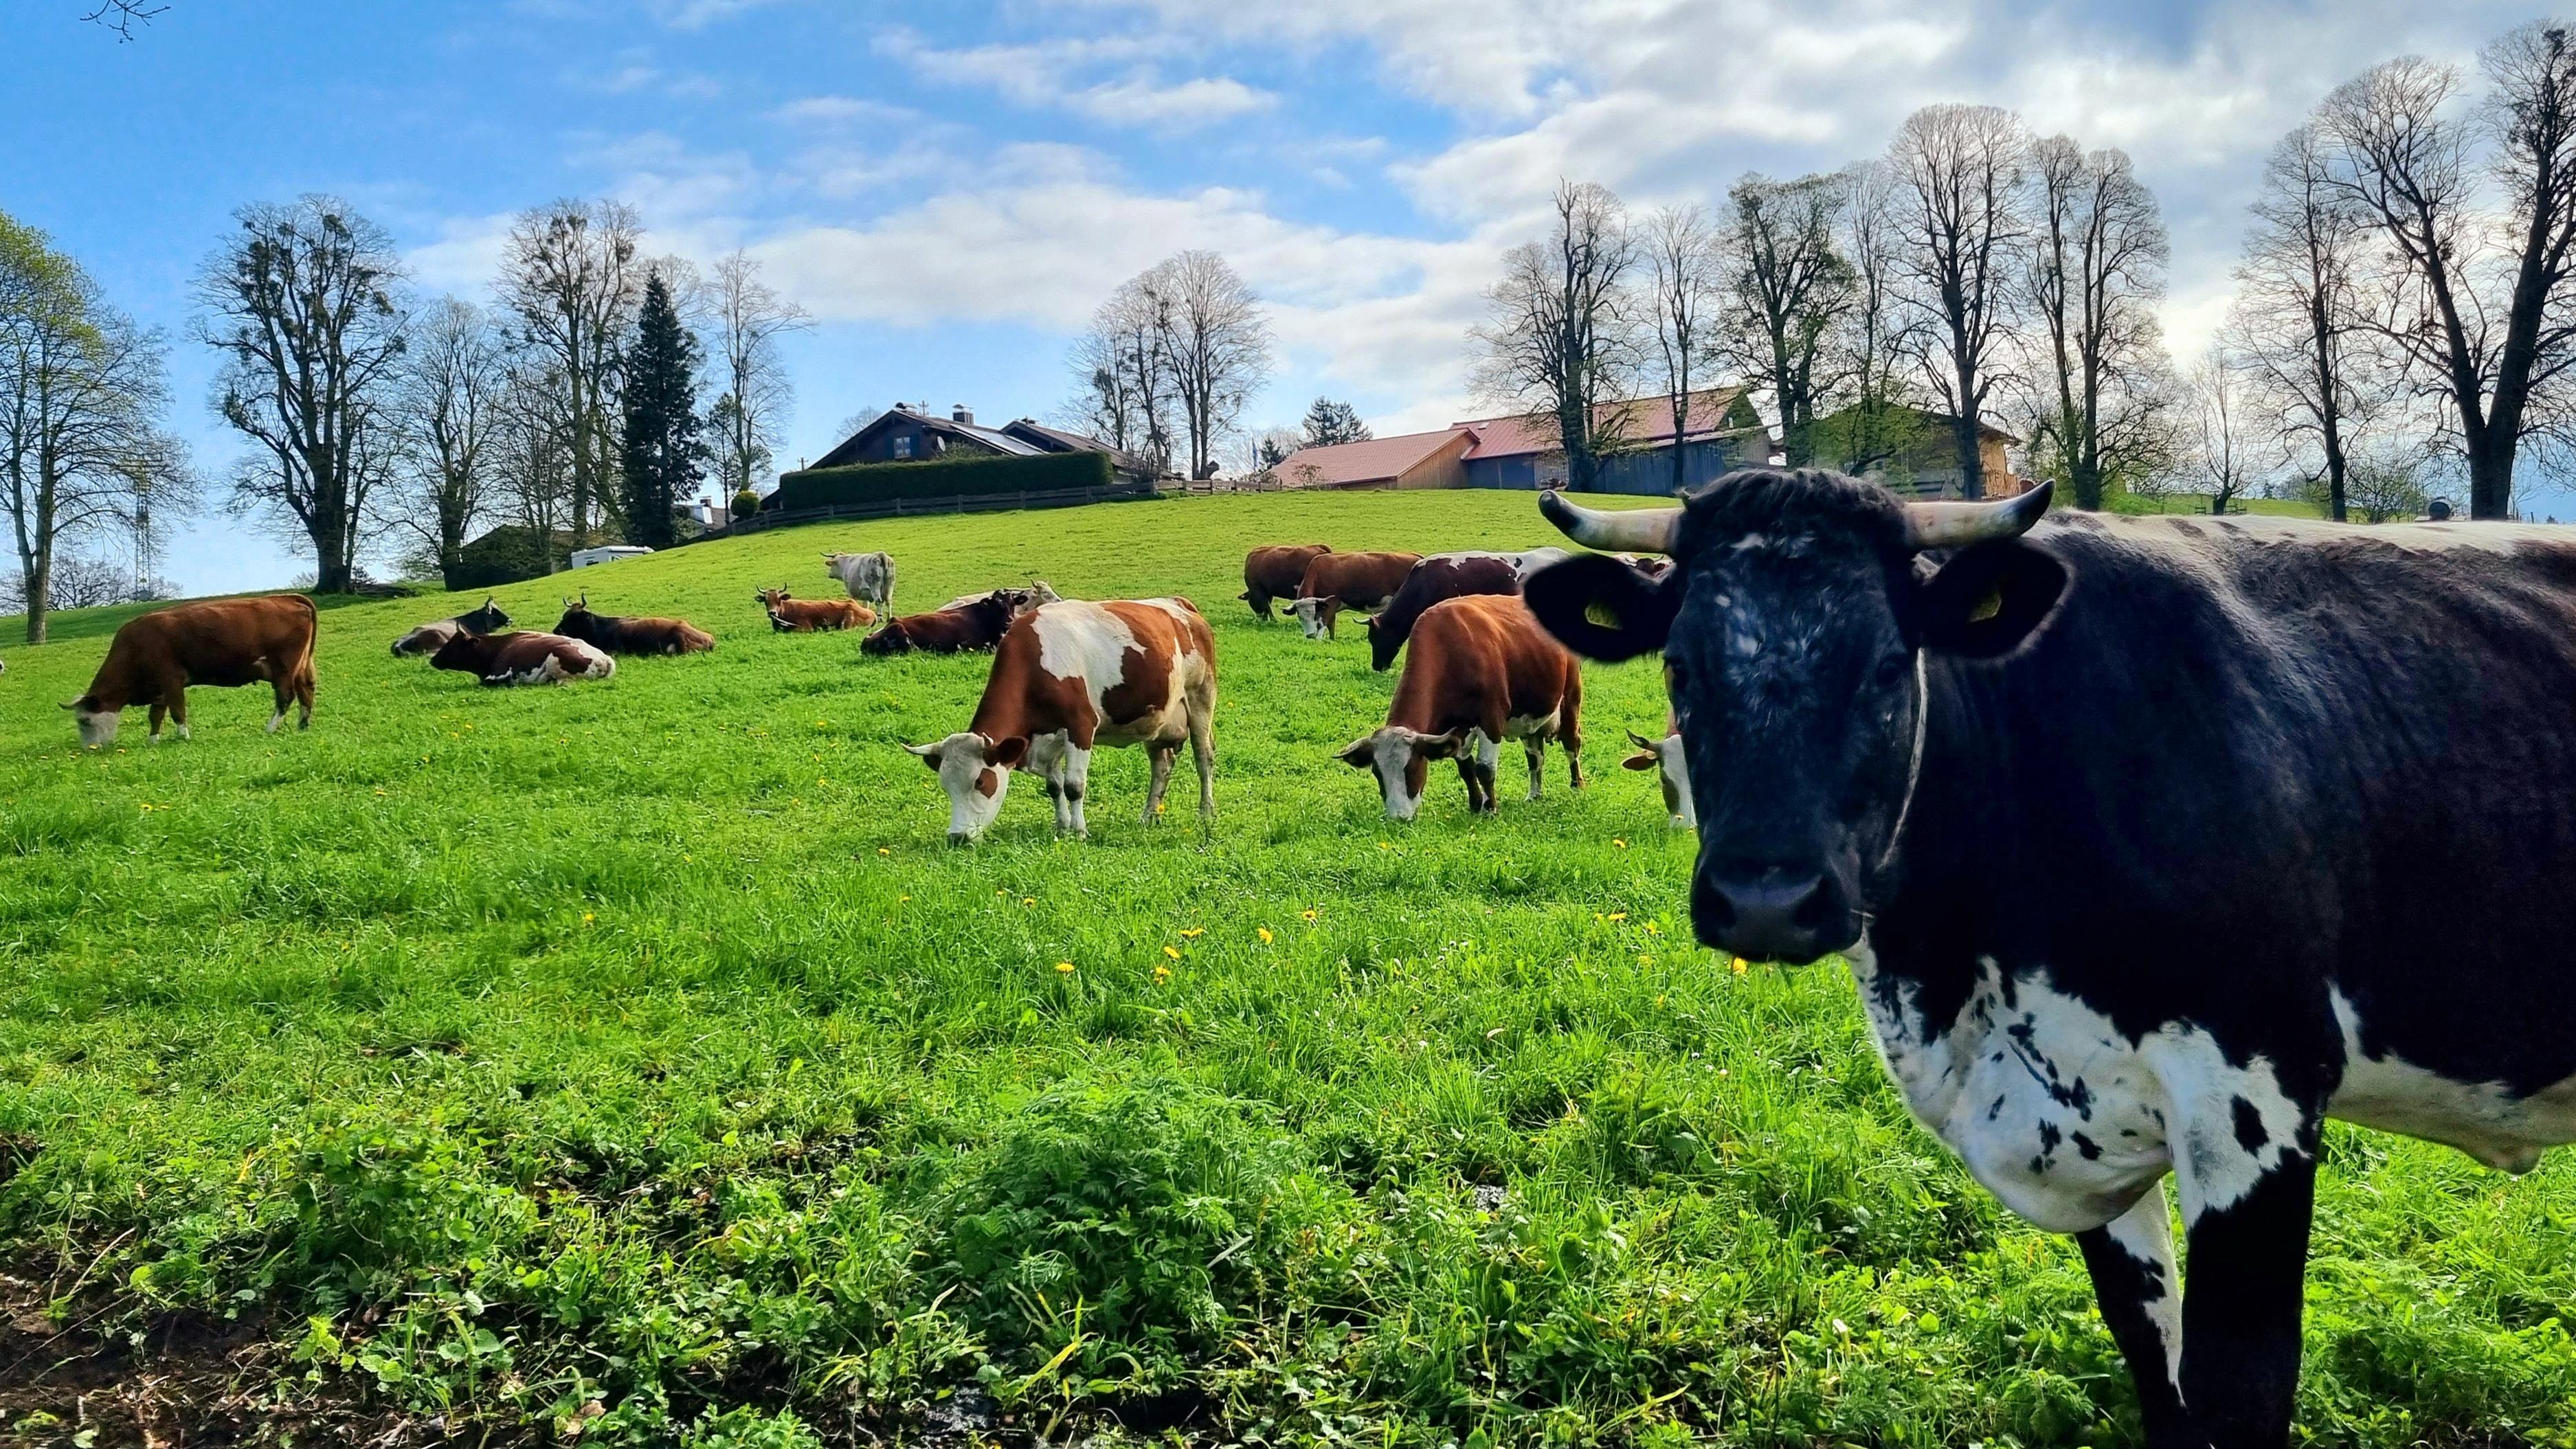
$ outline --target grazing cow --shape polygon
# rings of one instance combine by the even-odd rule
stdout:
[[[775,632],[837,631],[872,624],[876,617],[872,610],[854,600],[796,600],[783,588],[756,590],[755,599],[763,605]]]
[[[424,655],[433,654],[446,643],[460,634],[484,635],[508,628],[511,622],[510,616],[498,606],[494,599],[488,595],[483,604],[472,611],[416,627],[392,643],[391,652],[397,656]]]
[[[883,552],[824,554],[827,574],[841,582],[850,598],[870,604],[881,611],[890,611],[895,586],[896,566],[891,556]]]
[[[892,619],[861,642],[862,654],[880,656],[916,651],[940,653],[970,652],[997,647],[1014,618],[1010,605],[996,594],[985,595],[959,606]]]
[[[1463,551],[1427,556],[1411,568],[1391,602],[1364,622],[1372,652],[1372,668],[1382,673],[1389,668],[1409,637],[1416,620],[1425,609],[1445,599],[1471,595],[1518,595],[1527,574],[1537,567],[1570,557],[1563,549],[1544,548],[1518,553]]]
[[[2282,1446],[2289,1434],[2300,1346],[2303,1274],[2322,1124],[2329,1116],[2450,1145],[2517,1173],[2576,1134],[2576,975],[2559,963],[2576,922],[2576,551],[2561,531],[2479,523],[2350,528],[2297,519],[2041,517],[2050,489],[1988,503],[1913,503],[1836,473],[1752,470],[1701,487],[1678,509],[1599,515],[1544,496],[1542,509],[1583,544],[1664,551],[1678,566],[1660,585],[1592,557],[1540,571],[1526,586],[1531,607],[1568,646],[1602,659],[1662,650],[1701,823],[1691,909],[1699,938],[1734,955],[1798,962],[1844,953],[1890,1074],[1912,1110],[2010,1209],[2078,1240],[2109,1329],[2129,1361],[2151,1445]],[[2172,1174],[2188,1239],[2189,1292],[2177,1277],[2161,1180]]]
[[[1246,588],[1238,597],[1248,603],[1253,613],[1267,623],[1273,618],[1272,606],[1275,599],[1295,597],[1309,565],[1315,557],[1333,552],[1327,544],[1261,546],[1250,550],[1245,557],[1243,573]]]
[[[1691,795],[1688,769],[1677,724],[1668,720],[1667,734],[1660,738],[1650,738],[1632,730],[1626,732],[1637,751],[1621,759],[1622,768],[1634,771],[1658,770],[1660,786],[1671,827],[1675,829],[1695,829],[1697,822],[1696,807]]]
[[[1015,618],[1044,604],[1058,601],[1061,597],[1046,581],[1034,579],[1025,587],[1006,587],[981,593],[959,596],[942,605],[943,610],[964,608],[987,598],[998,600],[1010,610],[1010,616]]]
[[[562,683],[582,679],[608,679],[616,672],[614,658],[591,643],[557,634],[522,631],[489,635],[459,634],[438,650],[431,661],[434,668],[474,673],[485,687]]]
[[[1343,607],[1372,611],[1384,607],[1400,589],[1413,566],[1421,560],[1420,554],[1396,552],[1324,553],[1311,560],[1290,606],[1308,639],[1337,638],[1337,617]]]
[[[644,616],[611,616],[592,613],[584,596],[564,601],[565,611],[552,633],[573,638],[613,654],[675,655],[714,650],[716,641],[708,633],[682,619]]]
[[[1148,751],[1151,778],[1143,817],[1149,825],[1157,820],[1180,745],[1189,742],[1199,775],[1201,818],[1214,817],[1212,724],[1217,680],[1213,634],[1193,604],[1182,597],[1113,602],[1064,601],[1046,605],[1012,623],[997,651],[987,685],[969,729],[929,745],[905,747],[936,771],[953,805],[949,839],[959,844],[976,838],[998,814],[1013,769],[1032,769],[1046,780],[1060,833],[1084,834],[1088,766],[1095,747],[1140,744]]]
[[[315,606],[307,596],[292,594],[184,604],[135,617],[120,627],[86,693],[62,706],[74,711],[82,745],[95,748],[114,742],[124,709],[138,703],[149,705],[149,744],[159,742],[165,712],[182,738],[189,738],[185,691],[189,686],[242,687],[261,680],[272,685],[275,706],[267,731],[277,731],[291,702],[299,707],[298,729],[310,727],[316,684],[312,658],[317,626]]]
[[[1429,760],[1455,758],[1474,813],[1497,809],[1496,768],[1501,740],[1516,737],[1524,742],[1532,801],[1541,793],[1544,742],[1553,737],[1565,748],[1571,787],[1583,788],[1580,728],[1581,680],[1578,661],[1543,630],[1516,596],[1470,595],[1437,603],[1421,614],[1385,726],[1340,751],[1343,762],[1376,774],[1390,819],[1413,820],[1423,798]]]

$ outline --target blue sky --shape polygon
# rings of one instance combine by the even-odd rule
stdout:
[[[1945,98],[2010,104],[2040,129],[2130,150],[2165,202],[2176,242],[2168,331],[2188,356],[2223,311],[2244,206],[2265,151],[2329,87],[2372,62],[2408,49],[2461,60],[2524,13],[2489,3],[1986,4],[1899,0],[965,0],[904,6],[822,0],[556,0],[351,4],[344,0],[177,0],[128,44],[78,18],[92,0],[0,0],[0,209],[49,232],[135,314],[171,335],[176,425],[211,475],[236,451],[205,403],[212,359],[189,339],[188,282],[239,204],[321,189],[348,197],[395,235],[423,289],[481,296],[512,212],[563,195],[618,195],[641,208],[655,249],[704,259],[744,245],[821,323],[790,349],[800,399],[783,457],[819,455],[846,414],[895,402],[969,403],[985,418],[1050,414],[1066,398],[1069,335],[1116,281],[1184,245],[1223,250],[1271,304],[1283,362],[1253,420],[1289,423],[1318,392],[1349,398],[1384,432],[1470,413],[1464,335],[1501,250],[1528,233],[1559,174],[1604,181],[1637,205],[1715,200],[1746,169],[1791,174],[1877,152],[1906,110]],[[179,542],[166,570],[192,591],[277,585],[310,565],[260,531],[212,517]]]

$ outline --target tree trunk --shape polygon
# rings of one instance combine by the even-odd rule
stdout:
[[[1964,407],[1954,422],[1954,444],[1957,450],[1961,476],[1962,498],[1972,501],[1981,500],[1985,497],[1984,472],[1978,424]],[[1962,395],[1968,395],[1963,377]]]
[[[2512,430],[2491,423],[2484,435],[2471,446],[2468,455],[2470,478],[2470,517],[2476,520],[2500,520],[2510,517],[2512,482],[2517,440]]]
[[[50,603],[51,550],[49,545],[26,575],[26,642],[30,645],[40,645],[48,642]]]

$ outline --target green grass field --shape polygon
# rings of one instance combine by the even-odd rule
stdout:
[[[1243,548],[1271,540],[1432,549],[1548,542],[1525,493],[1237,496],[772,532],[580,574],[602,610],[687,614],[722,640],[712,657],[628,660],[608,684],[493,692],[386,652],[401,628],[475,602],[438,597],[324,611],[315,730],[265,736],[266,691],[197,691],[194,742],[79,754],[67,715],[106,642],[71,615],[52,644],[0,656],[0,1437],[109,1445],[254,1437],[727,1445],[1111,1437],[1275,1444],[2112,1444],[2134,1437],[2129,1388],[2070,1244],[2012,1222],[1901,1111],[1838,968],[1736,972],[1689,942],[1683,889],[1694,843],[1667,830],[1651,776],[1616,769],[1625,728],[1663,719],[1654,666],[1587,667],[1588,790],[1522,803],[1518,752],[1506,750],[1500,818],[1469,820],[1453,773],[1406,828],[1331,751],[1380,722],[1391,690],[1356,631],[1313,645],[1235,603]],[[2321,1191],[2301,1423],[2319,1444],[2576,1444],[2576,1172],[2562,1156],[2513,1181],[2440,1148],[2337,1129]],[[1019,788],[983,845],[952,850],[934,777],[897,747],[964,727],[987,671],[983,656],[860,662],[854,635],[772,636],[750,594],[767,583],[823,595],[822,549],[894,551],[909,607],[1039,574],[1070,596],[1190,595],[1217,627],[1219,820],[1139,823],[1145,761],[1131,750],[1098,758],[1088,843],[1053,840],[1043,791]],[[523,625],[552,624],[561,578],[499,591]]]

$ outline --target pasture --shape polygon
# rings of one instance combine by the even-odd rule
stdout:
[[[1665,712],[1652,662],[1585,669],[1586,792],[1569,792],[1556,751],[1538,803],[1506,747],[1498,818],[1469,819],[1454,771],[1436,768],[1421,820],[1399,827],[1335,750],[1381,723],[1395,676],[1370,673],[1362,631],[1314,644],[1234,601],[1247,545],[1322,540],[1341,548],[1516,548],[1556,541],[1524,493],[1236,496],[769,532],[497,591],[521,627],[547,627],[576,583],[602,611],[685,615],[720,639],[712,656],[623,660],[612,682],[498,692],[386,652],[392,637],[481,596],[351,604],[322,612],[315,729],[264,736],[265,689],[193,694],[194,742],[78,754],[68,716],[113,627],[66,615],[52,645],[0,654],[0,1433],[47,1444],[88,1425],[97,1445],[235,1436],[716,1445],[1118,1438],[1278,1444],[2115,1444],[2133,1439],[2130,1387],[2070,1243],[2015,1223],[1903,1114],[1838,968],[1736,970],[1691,944],[1683,894],[1694,842],[1667,829],[1653,777],[1615,766]],[[2321,1189],[2299,1422],[2324,1444],[2576,1444],[2576,1170],[2563,1152],[2516,1181],[2438,1147],[2333,1127]],[[981,845],[951,849],[936,778],[898,747],[965,727],[987,657],[858,658],[856,634],[773,635],[752,591],[830,597],[819,553],[879,547],[900,560],[903,609],[1038,575],[1072,598],[1185,593],[1216,626],[1218,821],[1141,823],[1142,753],[1104,750],[1093,768],[1089,842],[1054,840],[1044,793],[1021,780]]]

